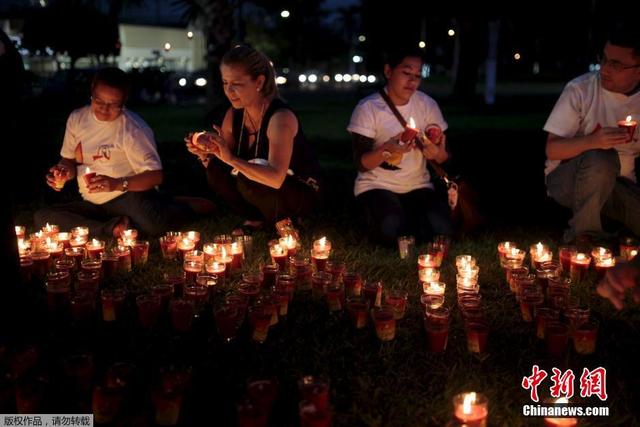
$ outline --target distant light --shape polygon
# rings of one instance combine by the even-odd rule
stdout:
[[[514,58],[516,61],[521,59],[521,55],[517,52],[514,54]]]
[[[334,76],[334,80],[337,82],[341,82],[343,81],[343,77],[342,74],[337,74]]]
[[[367,80],[367,76],[365,75],[360,75],[359,77],[359,81],[363,83],[365,83]]]
[[[311,83],[315,83],[318,80],[317,75],[313,74],[310,74],[308,77],[308,81]]]
[[[367,77],[367,81],[370,83],[374,83],[376,82],[376,78],[375,75],[370,75]]]
[[[355,73],[351,75],[353,81],[358,81],[360,76],[358,75],[360,74]]]
[[[304,74],[300,74],[298,77],[299,82],[303,83],[307,81],[307,76]]]
[[[47,3],[46,4],[46,0],[40,0],[39,2],[41,6],[42,7],[46,7]]]
[[[355,63],[359,63],[363,62],[363,57],[358,55],[354,55],[352,59],[353,62]]]
[[[358,41],[361,42],[365,42],[366,40],[366,36],[364,35],[359,35],[358,37]]]
[[[535,61],[533,65],[532,71],[534,75],[538,75],[540,72],[540,66],[539,62]]]
[[[427,78],[430,76],[431,68],[429,64],[423,64],[421,71],[421,74],[422,78]]]
[[[283,68],[282,72],[284,73],[282,74],[287,74],[291,71],[290,70],[288,67],[284,67],[286,68]]]
[[[185,78],[180,78],[178,82],[179,86],[183,87],[186,86],[187,82],[187,79]]]
[[[192,31],[188,31],[187,34],[188,39],[192,39],[194,37],[194,33]]]
[[[203,87],[207,84],[207,80],[205,78],[199,77],[201,78],[197,78],[195,82],[196,86]]]
[[[286,83],[287,82],[287,78],[283,76],[278,76],[276,79],[276,84],[281,85]]]
[[[47,47],[49,46],[45,47],[45,51],[47,55],[53,55],[54,51],[49,47]]]
[[[166,51],[170,51],[172,47],[170,43],[168,42],[167,41],[164,45],[164,50]]]
[[[330,81],[331,79],[332,78],[328,75],[323,75],[322,79],[325,83]]]
[[[350,74],[344,74],[343,77],[343,81],[345,82],[349,82],[353,79],[352,78]]]
[[[426,42],[422,41],[421,40],[418,44],[419,48],[424,49],[426,46]]]
[[[281,17],[286,19],[286,18],[290,17],[290,12],[287,10],[282,10],[280,14]]]
[[[590,64],[589,67],[589,71],[592,72],[600,70],[600,64]]]
[[[455,36],[455,31],[453,29],[449,29],[447,33],[448,35],[452,37]]]

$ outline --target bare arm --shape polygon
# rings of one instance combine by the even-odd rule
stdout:
[[[352,133],[352,137],[355,160],[358,166],[358,170],[362,172],[373,169],[381,165],[386,159],[385,152],[392,154],[397,153],[404,154],[414,148],[414,144],[412,143],[401,145],[398,142],[400,134],[396,135],[388,141],[375,148],[373,139],[364,136],[356,133]]]
[[[549,133],[546,144],[546,154],[548,159],[553,160],[564,160],[573,158],[581,154],[586,151],[596,149],[610,149],[617,145],[625,142],[627,138],[627,133],[625,129],[606,127],[600,129],[589,135],[566,138],[553,134]]]
[[[114,178],[103,175],[96,175],[91,181],[88,187],[90,193],[116,191],[123,191],[123,183],[125,179],[128,181],[128,191],[140,192],[149,190],[159,185],[163,182],[163,170],[154,170],[152,171],[147,171],[127,177],[119,178]]]
[[[260,165],[251,163],[234,155],[232,149],[236,141],[228,140],[230,127],[225,132],[224,123],[219,136],[215,136],[212,141],[217,147],[213,154],[252,180],[276,189],[280,188],[285,179],[290,163],[293,150],[294,138],[298,131],[298,121],[294,114],[286,109],[275,113],[270,120],[267,129],[267,135],[269,143],[268,165]]]

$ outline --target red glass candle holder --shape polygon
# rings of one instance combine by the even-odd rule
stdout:
[[[83,292],[76,292],[70,301],[70,308],[73,320],[78,324],[82,324],[91,321],[94,315],[95,309],[95,293]]]
[[[453,397],[454,417],[458,422],[470,427],[486,427],[488,415],[488,400],[486,396],[480,393],[473,392],[469,393],[461,393]]]
[[[555,309],[544,307],[536,307],[535,310],[536,336],[540,339],[545,339],[545,332],[547,323],[554,322],[558,322],[559,318],[559,311]]]
[[[278,382],[274,379],[257,379],[249,382],[247,386],[247,393],[250,399],[258,405],[263,412],[270,413],[270,412],[277,395]]]
[[[324,271],[319,271],[312,274],[311,283],[312,281],[312,293],[314,297],[318,298],[322,298],[326,293],[327,288],[331,284],[332,280],[332,275]]]
[[[429,351],[436,353],[441,353],[445,351],[447,346],[448,338],[448,323],[432,323],[425,319],[425,329],[427,337],[427,346]]]
[[[301,399],[301,400],[311,402],[320,410],[327,410],[329,407],[329,396],[330,388],[328,380],[318,376],[308,375],[301,378],[298,383]]]
[[[465,326],[466,335],[467,339],[467,347],[470,352],[475,353],[483,353],[486,351],[487,343],[489,332],[489,325],[485,322],[468,322]]]
[[[380,307],[382,303],[382,295],[384,284],[380,281],[372,281],[370,282],[365,282],[363,289],[363,296],[368,299],[371,307]]]
[[[545,341],[548,355],[555,358],[561,358],[566,352],[568,344],[569,333],[567,325],[557,322],[549,322],[546,324],[545,335]]]
[[[92,410],[94,417],[94,421],[99,424],[108,424],[115,420],[121,410],[123,399],[122,389],[118,388],[110,388],[98,385],[94,387],[92,395]]]
[[[355,329],[360,329],[364,328],[367,324],[369,316],[370,303],[366,298],[359,296],[353,296],[347,298],[347,311],[351,322]]]
[[[408,293],[405,291],[397,289],[392,289],[386,293],[385,304],[393,308],[394,319],[398,320],[404,318],[406,310],[408,297]]]
[[[326,291],[326,295],[327,305],[330,312],[341,311],[345,308],[345,294],[344,289],[341,283],[331,283],[327,285]]]
[[[140,324],[144,330],[149,331],[156,325],[160,315],[162,306],[160,297],[156,295],[140,295],[136,297],[136,303],[138,311],[138,317]]]
[[[360,296],[362,292],[362,286],[363,282],[360,274],[354,271],[347,271],[343,273],[342,281],[345,287],[345,292],[348,297],[355,296]]]
[[[136,241],[131,247],[131,254],[132,264],[138,267],[142,266],[146,264],[148,260],[149,250],[149,241]]]
[[[595,321],[587,321],[578,326],[573,333],[573,342],[576,353],[583,355],[587,355],[595,353],[598,333],[598,323]]]
[[[194,316],[194,306],[193,301],[185,299],[175,299],[170,302],[170,308],[172,327],[174,331],[182,333],[189,332],[191,329]]]
[[[637,121],[632,120],[632,116],[627,116],[625,120],[619,120],[617,123],[618,127],[626,130],[628,135],[625,141],[627,143],[632,141],[637,128]]]
[[[214,315],[217,331],[223,341],[228,342],[232,341],[236,336],[237,330],[239,326],[239,317],[241,316],[241,312],[238,306],[234,304],[227,303],[214,309]]]
[[[300,427],[330,427],[332,422],[331,411],[328,409],[320,409],[313,403],[303,400],[300,404],[299,412],[300,420]]]
[[[396,330],[396,320],[394,316],[394,309],[391,307],[386,305],[381,307],[374,307],[371,311],[372,317],[377,335],[380,341],[390,341],[395,338]]]
[[[176,390],[167,390],[159,388],[152,393],[152,399],[155,410],[155,422],[157,426],[174,426],[178,424],[182,403],[183,396],[181,392]]]
[[[123,312],[124,302],[126,294],[124,290],[120,289],[103,289],[101,293],[102,313],[104,322],[112,322],[122,318]]]
[[[252,328],[252,340],[262,343],[267,339],[269,327],[270,327],[272,319],[272,312],[263,306],[251,306],[249,309],[249,318]]]
[[[534,314],[536,307],[541,307],[544,302],[544,297],[542,293],[535,291],[533,292],[527,292],[523,294],[520,298],[520,306],[522,318],[525,322],[533,322]]]

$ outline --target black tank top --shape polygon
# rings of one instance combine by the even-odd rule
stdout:
[[[295,114],[291,108],[280,99],[274,98],[271,102],[264,114],[259,132],[259,140],[255,137],[253,145],[249,148],[249,138],[250,134],[246,126],[242,134],[242,140],[240,140],[242,121],[244,109],[233,109],[233,115],[232,132],[235,140],[239,142],[235,153],[241,158],[245,160],[249,160],[257,158],[268,160],[269,146],[269,140],[267,134],[268,125],[274,113],[280,110],[287,110],[291,111]],[[313,146],[306,139],[299,119],[298,121],[298,131],[294,138],[292,156],[290,161],[289,168],[293,171],[294,176],[305,182],[310,178],[319,181],[320,177],[320,166]]]

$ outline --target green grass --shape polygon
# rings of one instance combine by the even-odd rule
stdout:
[[[149,393],[162,365],[191,365],[193,380],[184,400],[181,425],[233,425],[235,403],[241,398],[247,378],[276,377],[280,383],[270,426],[297,425],[297,381],[303,374],[323,375],[330,379],[334,426],[442,426],[452,417],[451,396],[467,389],[484,393],[490,398],[490,426],[540,426],[541,419],[526,419],[521,415],[522,405],[530,403],[528,392],[520,387],[523,376],[530,375],[534,363],[551,372],[552,367],[573,369],[577,395],[582,368],[607,367],[607,387],[610,418],[584,418],[581,426],[639,425],[636,403],[640,397],[639,368],[640,311],[633,309],[617,312],[595,294],[593,277],[571,290],[601,323],[596,355],[579,357],[572,349],[562,360],[550,360],[528,324],[524,323],[497,262],[496,247],[500,240],[513,240],[523,247],[542,240],[556,246],[560,240],[562,223],[544,218],[540,222],[517,224],[525,202],[538,203],[529,186],[522,187],[522,204],[508,197],[493,212],[510,208],[511,222],[499,217],[480,232],[455,242],[443,267],[442,278],[447,283],[446,304],[453,310],[447,352],[435,355],[428,351],[419,303],[420,290],[415,260],[401,262],[396,250],[377,247],[367,242],[350,197],[353,175],[350,142],[345,130],[357,94],[291,94],[290,102],[297,109],[308,137],[314,141],[332,186],[325,206],[301,227],[304,249],[308,250],[313,239],[326,235],[333,243],[332,258],[341,259],[368,280],[382,280],[386,289],[397,288],[409,291],[409,306],[406,317],[398,323],[396,339],[388,343],[379,342],[371,325],[363,331],[352,330],[345,313],[330,314],[323,300],[297,292],[287,317],[272,329],[265,344],[253,343],[243,328],[236,342],[226,345],[220,342],[209,314],[202,317],[191,335],[178,337],[165,324],[146,336],[139,331],[131,308],[127,325],[108,329],[97,320],[90,331],[64,327],[46,321],[43,289],[28,290],[36,309],[28,328],[41,344],[54,385],[60,384],[58,365],[65,355],[80,350],[94,353],[97,380],[112,361],[127,360],[137,364],[142,381],[124,418],[130,420],[153,417]],[[181,137],[200,122],[199,107],[137,109],[155,130],[166,169],[166,190],[175,194],[205,194],[204,175],[182,146]],[[513,135],[521,135],[525,141],[535,141],[548,111],[530,108],[479,113],[445,103],[443,109],[458,147],[471,147],[479,134],[506,148]],[[471,254],[478,259],[482,299],[491,329],[487,354],[475,356],[467,351],[463,323],[455,301],[455,267],[452,261],[457,254]],[[157,244],[153,242],[149,265],[108,284],[126,288],[134,296],[162,280],[162,274],[171,264],[160,259]],[[228,233],[238,218],[225,214],[196,222],[190,227],[203,232],[203,241],[211,241],[216,234]],[[254,254],[245,267],[249,271],[267,260],[267,241],[275,236],[271,231],[254,235]],[[85,407],[88,395],[71,398],[52,397],[53,412]],[[36,205],[24,206],[19,219],[28,225],[28,214]],[[539,389],[540,395],[549,395],[549,379]],[[238,277],[220,291],[233,290]],[[55,130],[60,119],[51,119],[49,127]],[[512,132],[500,140],[502,127]],[[463,161],[471,163],[477,151]],[[495,174],[492,162],[488,174]]]

